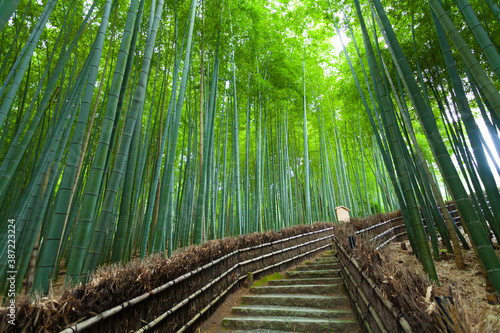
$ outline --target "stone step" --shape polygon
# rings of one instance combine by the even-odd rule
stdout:
[[[320,270],[336,269],[340,268],[340,264],[338,263],[329,263],[327,264],[317,264],[301,265],[296,267],[296,270],[299,271]]]
[[[340,269],[330,269],[328,270],[320,270],[298,271],[289,271],[285,272],[286,279],[287,278],[329,278],[336,277],[340,276]]]
[[[268,285],[272,286],[293,285],[299,285],[308,284],[312,285],[312,284],[316,285],[329,284],[337,284],[342,283],[342,278],[338,277],[333,277],[335,278],[318,278],[296,279],[288,279],[274,280],[268,281]]]
[[[332,261],[337,262],[340,260],[335,256],[329,256],[327,257],[319,257],[315,259],[315,262],[321,262],[323,261],[328,262]]]
[[[335,331],[336,332],[349,332],[357,327],[356,321],[352,320],[319,319],[315,318],[280,317],[230,317],[223,320],[223,327],[231,329],[269,329],[281,331],[306,332],[314,332],[318,333]]]
[[[275,294],[311,294],[324,295],[338,293],[342,288],[342,284],[317,285],[311,284],[305,285],[291,285],[271,286],[267,286],[253,287],[249,289],[252,294],[266,295]]]
[[[337,259],[324,260],[320,260],[316,259],[316,261],[310,261],[303,263],[306,265],[314,265],[331,264],[335,264],[339,263],[339,260]]]
[[[322,260],[310,261],[310,264],[306,263],[306,265],[321,265],[334,264],[334,265],[339,263],[341,262],[337,259],[332,259],[328,260]]]
[[[343,308],[349,305],[349,301],[347,296],[334,296],[312,295],[283,294],[279,295],[248,295],[242,296],[242,305],[268,305],[287,306],[292,304],[297,307],[308,307],[326,309]]]
[[[333,254],[331,255],[318,257],[317,256],[316,261],[323,261],[327,260],[325,261],[334,260],[339,260],[339,258],[337,258],[337,255],[333,255]]]
[[[329,310],[312,308],[302,307],[274,306],[267,306],[255,305],[253,306],[240,306],[232,308],[232,314],[240,316],[282,316],[297,317],[320,318],[326,319],[327,318],[333,318],[352,319],[353,317],[351,310]]]
[[[344,294],[342,280],[340,276],[339,261],[334,251],[327,251],[321,256],[297,266],[296,270],[284,272],[283,279],[268,281],[267,285],[249,288],[251,295],[245,295],[241,297],[242,305],[232,308],[231,316],[223,320],[223,331],[237,333],[276,333],[307,332],[311,333],[322,332],[344,332],[348,333],[361,331],[359,325],[355,319],[350,306],[349,298]],[[339,294],[343,296],[333,296]]]

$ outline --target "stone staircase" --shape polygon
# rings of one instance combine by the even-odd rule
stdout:
[[[327,251],[313,261],[303,263],[294,270],[286,271],[282,280],[271,280],[264,286],[249,288],[252,295],[242,296],[242,305],[233,308],[230,317],[224,319],[222,325],[227,331],[234,332],[315,332],[361,332],[360,326],[354,318],[350,305],[349,300],[344,291],[341,279],[338,260],[331,251]]]

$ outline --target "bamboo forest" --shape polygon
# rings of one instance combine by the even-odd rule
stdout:
[[[191,246],[225,238],[323,222],[338,224],[336,207],[347,207],[353,220],[400,210],[412,250],[430,281],[441,283],[435,265],[445,250],[459,269],[464,267],[463,251],[471,248],[493,294],[500,295],[500,264],[498,246],[500,235],[500,136],[500,10],[497,0],[432,0],[424,1],[352,0],[188,0],[4,0],[0,2],[0,212],[0,293],[6,298],[12,284],[7,278],[15,271],[15,291],[47,296],[53,283],[62,277],[66,286],[85,284],[98,267],[140,260],[154,255],[168,258]],[[460,228],[445,207],[453,201],[461,219]]]

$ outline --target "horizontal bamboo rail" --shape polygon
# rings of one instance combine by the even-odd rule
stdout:
[[[361,230],[355,232],[356,235],[361,234],[380,227],[388,223],[391,223],[395,221],[401,220],[403,219],[402,215],[397,217],[393,218],[382,222],[378,224],[370,226]],[[452,214],[458,213],[458,210],[456,209],[454,204],[450,204],[446,205],[446,207],[451,215]],[[461,222],[460,221],[460,217],[459,215],[455,217],[454,218],[457,223]],[[451,211],[450,208],[454,208]]]
[[[367,329],[368,332],[414,332],[401,311],[394,306],[390,301],[385,298],[380,289],[361,269],[355,259],[346,252],[336,238],[334,242],[341,266],[341,272],[345,286],[356,310]],[[370,231],[372,235],[379,229],[383,228],[389,224],[393,226],[388,229],[384,230],[367,240],[367,242],[375,242],[387,236],[391,236],[375,248],[378,250],[385,246],[395,239],[402,240],[407,234],[406,230],[399,232],[395,230],[405,229],[404,223],[394,225],[396,221],[403,221],[401,216],[371,226],[356,232],[355,235],[361,235]],[[458,213],[453,204],[448,204],[446,209],[452,214]],[[460,221],[460,216],[457,214],[454,218],[458,224]]]
[[[145,332],[150,329],[157,326],[168,317],[194,300],[203,293],[209,291],[218,283],[225,280],[227,285],[224,289],[214,296],[193,316],[186,321],[177,332],[186,332],[195,324],[198,319],[216,306],[218,301],[228,293],[234,287],[247,278],[249,271],[255,275],[261,274],[267,271],[285,269],[301,258],[331,247],[329,241],[332,237],[333,231],[332,227],[250,247],[236,250],[181,276],[130,300],[69,327],[59,333],[65,333],[80,332],[95,327],[125,310],[141,304],[154,296],[162,293],[171,288],[170,292],[175,292],[175,286],[187,282],[199,273],[211,269],[215,266],[221,264],[227,265],[230,260],[235,261],[230,268],[219,274],[217,278],[211,280],[202,287],[177,303],[172,307],[159,315],[138,330],[136,332]],[[359,274],[353,273],[353,268],[348,266],[357,267],[357,263],[347,264],[347,260],[341,261],[344,279],[347,288],[355,303],[355,307],[361,310],[366,315],[371,313],[371,319],[362,318],[372,326],[381,322],[381,318],[377,318],[373,313],[375,311],[369,300],[370,294],[357,279]],[[402,221],[402,217],[397,217],[355,232],[357,236],[370,231],[374,232],[390,223],[393,226],[368,240],[372,242],[377,241],[387,236],[391,236],[378,245],[377,250],[385,246],[395,239],[401,239],[406,235],[406,231],[397,232],[397,230],[406,227],[402,223],[394,225],[398,221]],[[327,236],[307,241],[309,238],[321,233],[326,233]],[[295,242],[295,245],[289,245],[284,248],[283,243]],[[278,245],[282,247],[278,250],[271,249]],[[257,250],[261,250],[261,255],[254,255]],[[244,260],[242,258],[245,254],[251,257]],[[395,311],[392,305],[389,305],[390,311]],[[379,289],[374,285],[372,292]],[[385,331],[375,329],[374,332],[381,332]],[[451,210],[450,214],[456,213],[456,210]],[[317,244],[324,241],[328,244]],[[305,242],[299,241],[306,237]],[[339,251],[346,257],[345,252]],[[451,204],[446,206],[450,210]],[[280,255],[280,260],[275,258]],[[310,249],[304,250],[305,246]],[[454,220],[459,220],[459,216]]]
[[[397,217],[393,218],[357,231],[356,231],[355,235],[362,235],[368,232],[376,233],[376,230],[382,228],[388,224],[393,226],[381,232],[372,237],[367,241],[373,242],[378,241],[382,238],[389,236],[389,238],[380,241],[381,243],[375,249],[379,250],[388,244],[395,239],[399,241],[406,240],[407,232],[403,223],[403,219],[402,215]],[[447,204],[446,207],[450,214],[457,224],[460,223],[460,215],[458,215],[458,210],[456,210],[454,204]],[[397,229],[405,229],[401,232]],[[423,220],[425,224],[425,218],[422,216]],[[424,225],[424,228],[427,228],[427,225]],[[397,221],[401,221],[397,224],[396,223]]]
[[[403,314],[400,310],[396,308],[394,304],[384,297],[379,287],[363,272],[354,258],[348,255],[336,239],[334,242],[341,265],[341,273],[343,277],[344,284],[350,295],[356,309],[358,309],[361,319],[366,326],[369,326],[368,331],[377,332],[414,332]]]

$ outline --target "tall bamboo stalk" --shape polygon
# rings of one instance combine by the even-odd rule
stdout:
[[[454,166],[439,133],[435,119],[431,109],[425,102],[421,94],[412,72],[396,37],[391,25],[379,0],[373,0],[376,10],[390,43],[388,45],[392,48],[402,73],[407,90],[410,92],[415,109],[419,116],[420,121],[437,162],[458,207],[463,218],[463,222],[467,225],[473,241],[477,248],[481,259],[487,271],[491,281],[498,294],[500,291],[500,262],[496,256],[486,234],[483,229],[471,204]],[[431,5],[437,1],[431,0]]]

